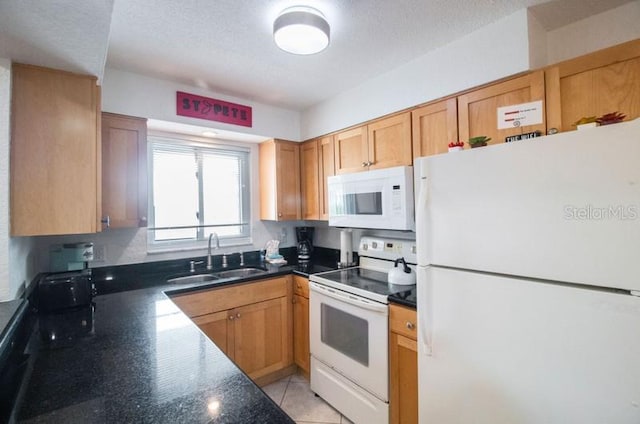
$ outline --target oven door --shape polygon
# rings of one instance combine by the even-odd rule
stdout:
[[[310,281],[310,347],[311,355],[383,401],[388,402],[388,305],[383,304]]]

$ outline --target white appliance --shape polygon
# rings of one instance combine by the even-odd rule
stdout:
[[[310,275],[310,312],[311,390],[317,394],[355,423],[389,424],[388,400],[388,295],[409,291],[413,286],[395,286],[387,282],[387,274],[396,258],[402,257],[415,268],[416,254],[415,240],[386,239],[362,237],[359,246],[360,266]]]
[[[416,176],[420,180],[416,206],[418,261],[419,421],[423,424],[538,424],[595,423],[640,424],[640,120],[608,126],[416,160]]]
[[[329,221],[329,226],[399,230],[414,230],[413,168],[409,166],[403,166],[378,170],[333,176],[328,177]]]

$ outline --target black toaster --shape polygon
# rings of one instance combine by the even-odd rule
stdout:
[[[91,269],[79,271],[52,274],[42,277],[38,284],[38,309],[44,312],[48,312],[88,305],[91,303],[94,292],[93,284],[91,276]]]

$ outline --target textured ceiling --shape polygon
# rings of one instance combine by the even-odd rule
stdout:
[[[102,76],[105,66],[141,73],[294,110],[302,110],[342,92],[525,7],[529,8],[548,31],[625,3],[630,0],[242,0],[0,0],[0,56],[16,61]],[[283,8],[297,4],[308,4],[323,11],[331,25],[331,45],[324,52],[311,56],[295,56],[279,50],[272,41],[272,22]]]
[[[111,19],[114,0],[0,0],[0,57],[8,58],[14,61],[93,75],[101,79],[103,74],[106,60]]]

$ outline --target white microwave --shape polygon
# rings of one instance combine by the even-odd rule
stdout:
[[[397,230],[414,230],[413,168],[409,166],[397,167],[328,177],[329,219],[329,226],[360,228],[367,228]]]

